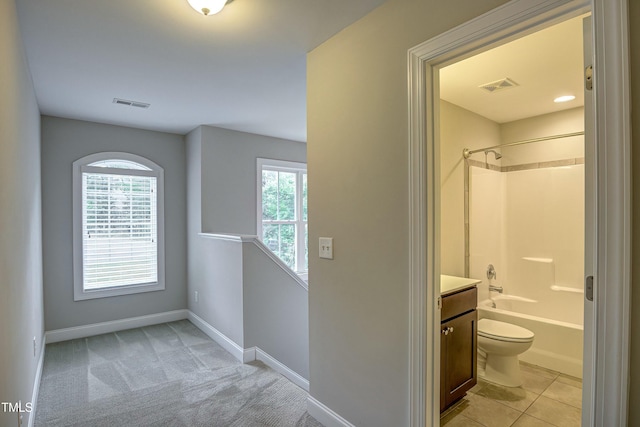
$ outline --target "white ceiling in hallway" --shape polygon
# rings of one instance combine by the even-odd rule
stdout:
[[[218,15],[206,17],[193,10],[186,0],[17,0],[20,27],[39,105],[42,114],[184,134],[202,124],[306,142],[306,53],[382,4],[385,0],[344,1],[340,0],[234,0]],[[113,103],[114,98],[150,104],[149,108],[133,108]]]
[[[451,65],[440,70],[440,92],[442,99],[478,114],[498,123],[503,123],[577,107],[584,105],[583,79],[583,44],[582,17],[578,17],[540,31]],[[506,77],[518,85],[489,92],[479,86],[505,79]],[[564,103],[553,103],[554,98],[563,95],[576,95],[575,100]]]

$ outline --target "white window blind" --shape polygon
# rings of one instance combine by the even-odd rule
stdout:
[[[120,169],[116,171],[104,166],[88,166],[83,168],[82,179],[83,289],[88,290],[109,287],[135,285],[158,282],[158,232],[157,209],[157,179],[153,176],[145,176],[145,172]]]

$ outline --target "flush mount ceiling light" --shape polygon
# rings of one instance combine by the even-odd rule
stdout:
[[[566,96],[561,96],[554,99],[554,102],[557,103],[561,103],[571,101],[575,99],[575,96],[571,95],[564,95]]]
[[[206,16],[211,15],[217,14],[223,9],[225,5],[232,0],[188,0],[188,2],[194,10]]]

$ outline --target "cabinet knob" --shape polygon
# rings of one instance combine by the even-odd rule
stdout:
[[[442,334],[447,335],[450,333],[451,333],[455,330],[454,329],[453,327],[448,327],[441,330],[441,332]]]
[[[454,329],[453,327],[449,327],[448,330],[449,328],[449,333],[453,333]]]

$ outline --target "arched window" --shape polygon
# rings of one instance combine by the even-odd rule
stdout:
[[[143,157],[125,153],[107,152],[87,156],[73,162],[73,239],[74,261],[74,300],[81,300],[160,290],[164,290],[164,225],[163,168]]]

